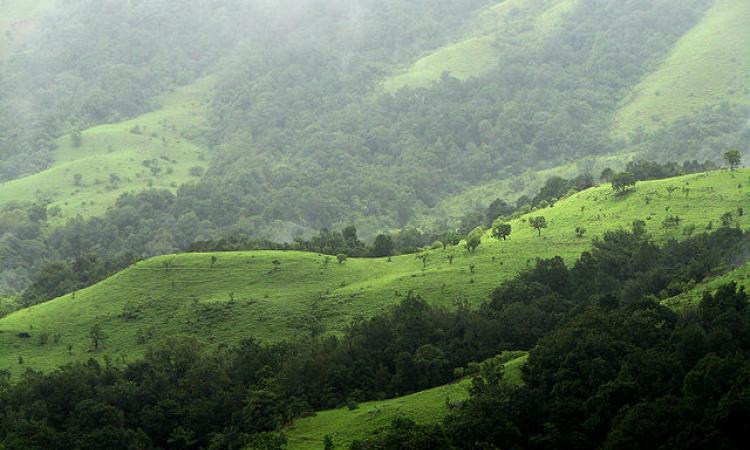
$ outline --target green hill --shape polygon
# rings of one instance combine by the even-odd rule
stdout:
[[[206,123],[205,111],[206,97],[212,83],[210,79],[205,79],[180,89],[160,99],[161,107],[154,111],[127,121],[93,127],[82,132],[79,145],[74,144],[72,136],[65,136],[58,139],[53,165],[46,170],[26,177],[0,184],[0,205],[13,201],[32,202],[38,200],[47,200],[52,208],[58,207],[61,213],[54,219],[59,222],[78,215],[85,217],[100,215],[125,192],[142,190],[151,187],[174,190],[195,177],[191,175],[191,168],[201,167],[201,173],[208,165],[202,149],[191,140]],[[81,175],[80,181],[76,182],[76,173]]]
[[[727,102],[750,103],[750,26],[750,3],[745,0],[717,0],[700,22],[680,40],[663,63],[634,88],[630,97],[626,99],[615,120],[615,133],[626,134],[641,127],[647,130],[653,130],[705,107]]]
[[[478,76],[488,72],[499,63],[499,52],[498,41],[504,45],[517,45],[523,42],[532,42],[543,38],[555,30],[564,14],[576,6],[579,0],[506,0],[483,10],[464,28],[462,37],[455,42],[437,49],[423,56],[397,74],[385,80],[383,85],[386,90],[392,92],[405,87],[425,87],[438,80],[445,73],[462,80]]]
[[[423,391],[403,397],[381,401],[374,401],[361,404],[354,411],[347,408],[319,412],[312,416],[296,420],[291,426],[284,430],[288,438],[290,450],[320,449],[325,436],[330,435],[334,440],[334,444],[340,448],[348,448],[352,441],[366,438],[378,429],[389,425],[392,420],[399,417],[409,418],[419,423],[435,423],[444,417],[448,411],[447,402],[455,402],[468,398],[469,379],[460,382]],[[521,369],[528,357],[522,356],[505,363],[505,381],[516,386],[521,383]]]
[[[426,251],[426,266],[412,254],[386,259],[352,259],[339,265],[335,258],[309,253],[272,251],[220,253],[212,270],[210,254],[183,254],[159,257],[138,263],[107,280],[82,291],[11,314],[0,321],[0,366],[17,374],[27,366],[48,370],[66,362],[105,355],[117,361],[138,359],[151,338],[178,333],[190,333],[212,343],[233,342],[249,334],[271,342],[306,335],[312,319],[320,321],[328,333],[340,333],[354,317],[369,316],[397,302],[411,290],[434,304],[450,306],[455,298],[465,298],[477,305],[503,280],[512,277],[536,259],[560,255],[570,262],[590,246],[590,239],[610,229],[628,226],[635,219],[646,221],[648,230],[658,239],[679,238],[694,227],[698,233],[709,225],[719,226],[721,214],[747,206],[750,196],[750,169],[736,172],[723,171],[639,183],[634,193],[616,197],[608,185],[582,191],[550,207],[512,221],[513,235],[505,243],[486,236],[474,255],[459,246]],[[104,351],[90,352],[89,330],[99,323],[108,337]],[[550,226],[539,236],[528,224],[528,216],[545,215]],[[676,215],[683,219],[678,229],[665,229],[661,224],[667,215]],[[679,190],[670,196],[666,187],[689,188],[688,197]],[[576,238],[575,227],[586,227],[585,238]],[[749,224],[747,215],[738,218],[742,226]]]

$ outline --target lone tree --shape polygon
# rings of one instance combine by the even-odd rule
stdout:
[[[678,190],[678,187],[673,185],[670,185],[666,187],[666,188],[668,195],[668,199],[671,199],[673,193]]]
[[[611,183],[614,190],[619,194],[625,193],[631,188],[635,187],[637,181],[634,174],[627,172],[622,172],[613,176]]]
[[[90,338],[95,351],[99,349],[103,344],[103,343],[107,338],[102,329],[100,324],[96,324],[91,328],[90,333]]]
[[[740,152],[737,150],[731,150],[726,152],[723,156],[725,161],[732,171],[736,170],[740,166],[742,157]]]
[[[213,269],[218,259],[218,257],[212,255],[210,258],[210,270],[214,270]]]
[[[543,228],[544,229],[548,227],[548,225],[545,217],[543,216],[536,216],[538,217],[533,217],[529,219],[529,222],[530,226],[538,231],[538,235],[541,236],[541,232]]]
[[[498,239],[498,240],[502,239],[504,242],[511,235],[512,229],[511,224],[498,220],[493,223],[492,230],[492,237]]]
[[[394,244],[393,240],[391,236],[387,234],[380,234],[375,238],[371,252],[371,256],[376,257],[387,257],[391,256],[393,252]]]
[[[468,253],[474,253],[476,249],[481,243],[481,239],[484,231],[481,227],[477,227],[469,233],[469,234],[466,238],[465,248],[470,252]]]

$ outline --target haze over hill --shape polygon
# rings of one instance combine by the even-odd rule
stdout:
[[[0,449],[147,449],[418,448],[739,448],[745,439],[737,425],[750,421],[750,302],[743,288],[748,284],[750,175],[750,8],[745,0],[0,0],[0,405]]]

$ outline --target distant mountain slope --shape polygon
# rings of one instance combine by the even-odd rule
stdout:
[[[516,45],[520,42],[542,40],[560,25],[562,16],[576,6],[579,0],[505,0],[495,5],[481,10],[475,19],[465,26],[464,37],[453,43],[435,50],[423,56],[398,74],[386,79],[383,84],[386,90],[392,92],[405,87],[426,87],[440,79],[444,73],[462,80],[482,75],[499,65],[502,48],[497,45],[498,41],[505,45]]]
[[[561,256],[570,262],[591,245],[591,239],[607,230],[630,226],[633,220],[645,220],[648,229],[657,239],[680,238],[694,225],[695,233],[720,224],[721,215],[750,205],[750,169],[736,172],[717,172],[639,183],[635,192],[624,197],[614,195],[609,185],[589,189],[512,222],[513,233],[509,241],[497,241],[487,235],[475,253],[470,255],[462,246],[426,251],[426,264],[412,255],[393,257],[391,262],[385,259],[352,259],[339,265],[334,258],[311,253],[260,251],[256,252],[216,253],[217,261],[211,269],[211,254],[181,254],[154,258],[134,265],[113,277],[87,289],[14,313],[0,320],[0,368],[9,368],[15,375],[29,367],[48,370],[71,360],[85,360],[92,356],[88,334],[91,327],[99,323],[108,336],[105,352],[101,352],[116,361],[138,358],[151,338],[179,333],[189,333],[216,344],[251,336],[270,341],[299,338],[309,333],[311,324],[320,323],[328,333],[341,333],[354,317],[370,316],[397,302],[410,290],[434,304],[450,306],[454,298],[465,298],[475,305],[483,301],[500,282],[519,273],[535,259]],[[540,236],[528,225],[528,218],[544,214],[550,226]],[[683,219],[677,229],[664,229],[662,222],[668,214]],[[669,195],[667,187],[689,187],[689,197],[679,191]],[[578,225],[588,229],[585,238],[575,237]],[[743,227],[750,224],[750,214],[737,218]],[[51,337],[48,345],[39,345],[41,334]],[[18,365],[18,356],[24,357],[25,365]],[[30,333],[30,339],[18,334]]]
[[[614,129],[617,134],[624,135],[641,127],[650,132],[680,117],[690,115],[703,108],[727,102],[750,103],[750,3],[746,0],[716,0],[700,22],[677,43],[671,53],[657,69],[646,77],[637,85],[616,116]]]
[[[16,43],[33,28],[37,16],[55,4],[57,0],[0,0],[0,60],[7,56],[10,49]]]
[[[151,187],[175,190],[184,183],[197,178],[208,165],[204,151],[190,139],[206,126],[205,105],[211,84],[211,79],[205,79],[193,84],[179,89],[161,99],[161,108],[133,119],[117,123],[98,126],[81,132],[80,145],[74,145],[72,136],[63,136],[57,140],[58,148],[54,155],[54,162],[50,168],[32,175],[0,184],[0,205],[15,201],[30,202],[41,201],[48,202],[52,212],[59,207],[59,214],[52,218],[57,223],[78,216],[88,217],[100,215],[115,203],[118,197],[126,192],[143,190]],[[196,171],[193,176],[190,170],[197,167]],[[76,182],[76,174],[82,177]]]

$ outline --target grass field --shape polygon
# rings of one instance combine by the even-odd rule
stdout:
[[[510,240],[502,243],[487,236],[473,255],[459,246],[427,251],[426,267],[412,254],[386,259],[352,259],[341,265],[335,259],[311,253],[262,251],[215,254],[219,259],[211,270],[209,254],[183,254],[159,257],[141,262],[88,289],[10,315],[0,321],[0,368],[6,368],[16,375],[27,367],[49,370],[64,362],[107,356],[114,361],[133,360],[141,355],[150,339],[183,332],[200,337],[210,344],[230,343],[251,335],[270,342],[305,336],[311,314],[315,314],[329,333],[340,333],[354,317],[372,315],[399,301],[411,290],[434,304],[449,307],[457,296],[478,305],[503,280],[513,276],[537,259],[560,255],[570,262],[590,246],[591,239],[610,229],[629,226],[636,219],[645,220],[649,231],[658,239],[683,236],[684,227],[694,225],[699,232],[712,221],[717,227],[722,214],[750,204],[750,169],[736,172],[724,171],[639,183],[634,193],[623,197],[615,196],[609,186],[596,187],[574,195],[530,216],[544,215],[550,225],[540,236],[527,224],[528,215],[512,221],[513,233]],[[94,353],[87,335],[94,324],[100,324],[108,337],[105,350]],[[668,213],[683,218],[681,229],[667,230],[660,225]],[[689,199],[678,191],[670,199],[666,186],[690,187]],[[575,227],[583,226],[588,230],[585,238],[576,238]],[[49,335],[49,343],[40,345],[40,336]],[[747,226],[750,216],[741,217],[741,226]],[[30,338],[19,337],[18,333],[30,333]]]
[[[444,72],[462,80],[483,75],[496,67],[499,62],[499,51],[495,43],[499,41],[506,45],[515,45],[531,42],[535,39],[542,39],[556,29],[561,17],[577,4],[579,0],[506,0],[483,10],[461,30],[461,37],[455,42],[437,49],[428,53],[384,81],[383,86],[386,91],[393,92],[406,87],[415,88],[428,86],[441,78]]]
[[[53,6],[57,0],[0,0],[0,59],[6,57],[12,46],[20,39],[33,27],[35,18],[45,10]]]
[[[679,41],[665,61],[635,88],[616,116],[614,132],[620,135],[625,135],[641,126],[648,131],[705,107],[727,102],[750,103],[750,3],[746,0],[716,0],[702,20]]]
[[[467,379],[460,382],[423,391],[410,395],[393,399],[363,403],[355,411],[344,408],[317,413],[313,416],[300,419],[284,431],[288,438],[288,450],[317,450],[321,448],[325,435],[333,437],[336,448],[348,448],[352,441],[364,439],[379,429],[387,426],[397,417],[406,417],[422,424],[439,422],[448,412],[448,402],[457,402],[467,398],[471,380]],[[522,356],[505,363],[505,382],[516,386],[521,383],[521,369],[528,356]]]
[[[180,185],[193,179],[191,168],[208,166],[202,149],[191,140],[205,124],[205,102],[212,80],[205,79],[194,84],[180,88],[161,99],[161,108],[133,119],[117,123],[98,126],[81,132],[80,146],[75,146],[71,135],[58,138],[53,166],[33,175],[0,184],[0,205],[12,201],[32,202],[38,200],[49,201],[51,208],[59,208],[60,214],[52,218],[55,223],[79,215],[86,217],[103,214],[122,193],[141,190],[151,187],[175,190]],[[81,174],[81,180],[76,183],[75,174]]]

